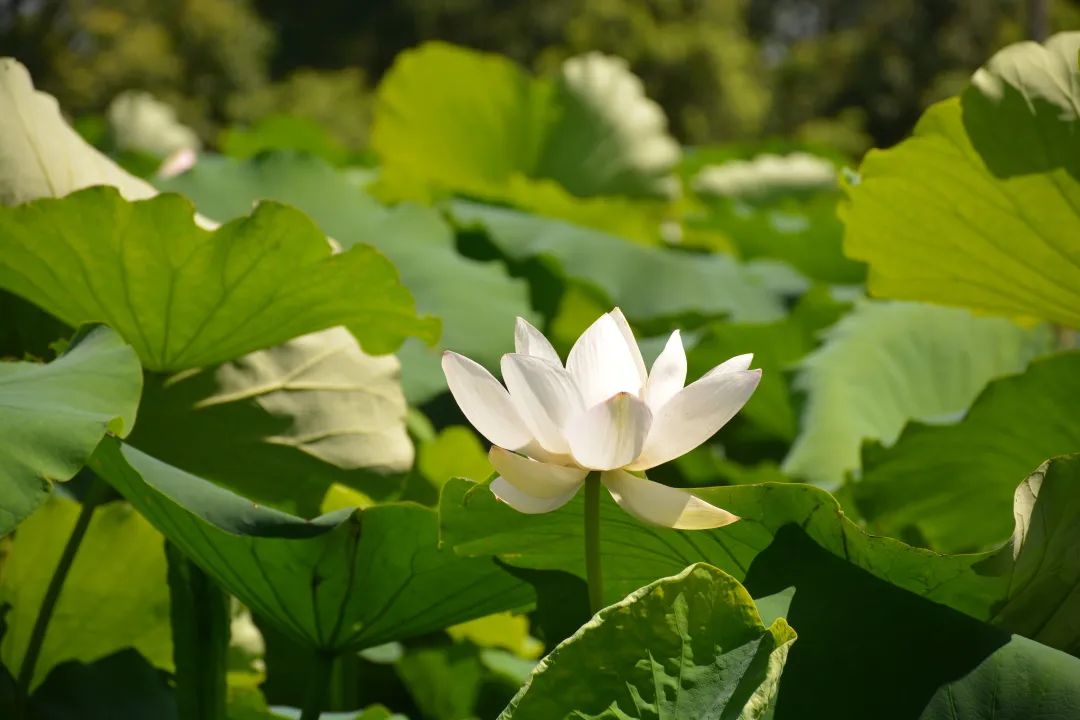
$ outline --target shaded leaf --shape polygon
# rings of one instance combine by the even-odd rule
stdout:
[[[155,666],[168,669],[172,667],[172,647],[169,622],[169,601],[163,540],[150,524],[125,503],[113,502],[96,508],[55,606],[35,669],[31,689],[41,684],[56,665],[73,660],[89,664],[132,645]],[[20,668],[42,599],[80,510],[78,503],[55,496],[17,528],[0,583],[0,604],[9,603],[12,609],[7,616],[8,629],[0,644],[0,657],[7,668]]]
[[[768,321],[782,316],[781,300],[768,288],[765,278],[727,256],[680,252],[631,244],[620,238],[559,220],[548,219],[508,209],[466,201],[456,201],[451,204],[451,214],[461,225],[482,227],[499,250],[514,261],[535,258],[552,260],[566,277],[594,286],[635,321],[657,320],[685,315],[708,317],[729,317],[737,321]]]
[[[773,436],[789,441],[795,437],[798,429],[797,411],[791,396],[790,382],[784,372],[814,348],[820,331],[836,322],[850,305],[833,298],[826,289],[820,288],[803,295],[787,317],[767,323],[715,322],[705,327],[699,340],[687,352],[689,380],[699,378],[714,367],[734,356],[750,352],[754,354],[753,366],[763,368],[762,381],[738,417],[744,420],[752,420],[757,426]]]
[[[732,577],[708,565],[696,564],[676,576],[660,580],[634,592],[620,602],[600,611],[593,619],[541,661],[529,680],[499,718],[558,720],[562,718],[665,718],[676,719],[721,718],[755,719],[764,716],[775,694],[788,650],[797,636],[782,618],[774,621],[770,628],[763,625],[750,595]]]
[[[139,654],[131,650],[124,650],[89,664],[69,663],[60,666],[38,690],[31,700],[31,716],[37,720],[144,720],[149,717],[158,720],[173,720],[178,718],[172,689],[165,674],[147,663]]]
[[[330,650],[358,649],[417,635],[493,612],[525,606],[532,601],[531,589],[500,569],[491,559],[457,558],[450,549],[439,549],[437,515],[431,510],[407,503],[379,505],[362,511],[341,511],[309,521],[257,506],[201,478],[166,465],[130,447],[105,442],[93,458],[93,468],[123,494],[192,559],[246,605],[304,646]]]
[[[209,232],[195,225],[191,203],[175,195],[165,195],[129,204],[113,188],[90,188],[61,199],[42,199],[14,208],[0,208],[0,286],[19,294],[69,324],[106,320],[134,347],[148,370],[177,370],[213,364],[314,331],[345,324],[371,352],[390,352],[410,333],[433,341],[438,328],[433,320],[416,317],[408,291],[400,285],[392,265],[372,248],[361,246],[333,256],[324,236],[303,214],[275,203],[262,204],[252,215]]]
[[[774,720],[802,720],[810,709],[827,703],[829,718],[845,719],[906,720],[910,718],[1045,718],[1064,720],[1074,713],[1080,698],[1080,660],[1062,652],[980,622],[890,584],[824,550],[795,525],[782,527],[772,545],[756,558],[745,579],[747,590],[758,597],[784,593],[790,601],[783,615],[798,630],[799,640],[791,647],[776,703]],[[994,677],[1004,669],[1010,675]]]
[[[333,328],[244,356],[216,367],[164,377],[150,377],[144,393],[140,421],[129,442],[150,455],[228,487],[257,502],[304,515],[315,515],[331,483],[341,483],[363,490],[379,479],[376,474],[406,471],[412,465],[413,449],[405,430],[405,402],[399,383],[399,364],[393,356],[372,357],[363,352],[352,335],[340,328]]]
[[[682,532],[638,524],[602,493],[600,542],[604,565],[604,599],[613,601],[641,586],[697,562],[709,562],[742,581],[754,560],[786,525],[796,525],[826,551],[902,589],[1013,632],[1025,633],[1046,644],[1080,656],[1080,627],[1076,623],[1080,568],[1071,549],[1080,537],[1075,507],[1080,498],[1080,456],[1054,460],[1040,483],[1035,503],[1030,493],[1022,493],[1014,510],[1019,532],[995,550],[971,555],[944,555],[906,545],[898,540],[870,535],[845,516],[833,496],[816,487],[799,484],[766,484],[694,489],[696,495],[741,517],[741,521],[717,530]],[[444,487],[440,511],[444,541],[465,555],[496,555],[509,565],[546,570],[564,570],[584,578],[583,501],[580,495],[558,511],[536,516],[523,515],[496,501],[486,485],[453,480]],[[1045,521],[1032,536],[1022,529]],[[1009,612],[1012,603],[1022,603],[1023,612]]]
[[[49,496],[52,482],[69,480],[82,467],[104,435],[109,432],[125,436],[133,426],[142,386],[142,373],[136,353],[110,328],[99,326],[85,329],[75,334],[65,353],[49,364],[25,362],[0,363],[0,489],[0,536],[9,532]]]
[[[719,200],[707,203],[700,211],[690,211],[684,221],[687,230],[720,233],[728,240],[739,256],[747,260],[770,258],[788,263],[809,278],[823,282],[842,284],[861,283],[865,278],[865,267],[844,256],[842,246],[843,226],[835,214],[840,194],[836,192],[820,192],[804,199],[787,196],[765,203],[754,204],[736,200]]]

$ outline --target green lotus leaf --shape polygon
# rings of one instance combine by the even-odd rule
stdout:
[[[405,428],[406,405],[399,381],[400,367],[395,357],[364,354],[353,336],[341,328],[332,328],[249,354],[215,367],[147,378],[138,426],[127,442],[148,454],[229,488],[256,502],[306,516],[317,514],[327,490],[334,482],[367,492],[386,475],[408,471],[415,453]]]
[[[600,611],[596,616],[544,658],[501,716],[500,720],[555,720],[575,718],[669,718],[673,720],[725,717],[747,719],[763,717],[775,695],[788,651],[797,636],[781,617],[765,627],[748,592],[729,575],[709,565],[695,564],[673,577],[664,578],[634,592],[621,601]]]
[[[835,498],[813,485],[772,483],[694,489],[696,495],[739,516],[743,520],[717,530],[685,532],[645,525],[630,518],[602,493],[600,513],[605,599],[611,603],[637,588],[698,562],[709,562],[743,582],[751,567],[785,527],[794,526],[825,552],[895,587],[1012,632],[1024,633],[1039,642],[1080,656],[1080,628],[1073,620],[1080,612],[1075,588],[1080,581],[1080,566],[1074,561],[1080,526],[1073,521],[1080,505],[1080,455],[1056,459],[1026,482],[1013,511],[1018,530],[997,549],[977,554],[945,555],[910,546],[896,539],[870,535],[845,516]],[[533,569],[566,571],[584,578],[582,493],[558,511],[536,516],[520,514],[495,499],[486,485],[457,479],[444,486],[440,509],[444,541],[465,555],[495,556],[512,565]]]
[[[127,647],[134,647],[156,667],[172,669],[172,650],[164,543],[159,533],[126,503],[112,502],[96,508],[57,601],[35,668],[31,689],[43,683],[52,668],[71,660],[90,664]],[[18,528],[7,556],[0,585],[0,604],[11,604],[6,616],[7,630],[0,643],[0,658],[5,666],[17,672],[21,666],[43,597],[81,509],[77,503],[54,496]]]
[[[437,337],[437,321],[416,316],[408,291],[402,286],[392,265],[374,249],[359,245],[335,256],[319,229],[300,212],[275,203],[263,203],[249,216],[208,232],[197,225],[190,202],[174,194],[128,203],[111,187],[85,189],[61,199],[42,199],[13,208],[0,208],[0,286],[31,301],[66,323],[107,322],[136,349],[146,369],[162,371],[179,370],[215,364],[307,333],[339,325],[348,326],[370,353],[392,352],[408,334],[432,341]]]
[[[615,236],[563,221],[536,216],[510,209],[466,201],[456,201],[451,204],[451,214],[462,226],[483,228],[499,250],[512,260],[540,259],[553,261],[564,276],[596,288],[633,321],[668,319],[684,315],[707,317],[729,317],[736,321],[765,321],[777,319],[783,315],[783,303],[757,268],[743,265],[725,255],[708,255],[635,245]]]
[[[807,395],[799,432],[781,468],[790,475],[830,488],[837,488],[848,473],[859,469],[861,444],[868,439],[887,444],[894,442],[907,422],[914,419],[942,421],[963,412],[990,380],[1022,370],[1034,356],[1049,350],[1051,339],[1046,327],[1025,329],[1003,318],[977,317],[964,310],[912,303],[859,302],[853,311],[825,332],[823,345],[799,363],[793,387]],[[1010,485],[1049,455],[1043,455],[1036,463],[1015,473],[1009,480]]]
[[[992,382],[979,396],[961,421],[952,426],[908,425],[893,447],[872,446],[863,450],[864,475],[852,488],[858,508],[875,532],[917,539],[921,543],[941,551],[958,552],[990,546],[1010,531],[1008,510],[1014,492],[1011,479],[1029,472],[1048,457],[1080,451],[1080,425],[1076,421],[1076,408],[1080,406],[1080,353],[1074,351],[1033,362],[1024,373]]]
[[[0,536],[9,532],[49,496],[53,482],[70,480],[83,466],[105,433],[127,436],[133,426],[139,402],[143,379],[138,357],[116,332],[104,326],[95,326],[78,331],[63,354],[49,364],[29,362],[0,362]]]
[[[1076,131],[1080,103],[1079,32],[1056,34],[1044,45],[1024,41],[1001,50],[975,76],[963,95],[932,106],[921,118],[912,137],[891,149],[869,152],[860,169],[861,180],[849,187],[849,201],[841,212],[846,225],[845,248],[849,255],[870,264],[869,285],[873,294],[962,306],[991,313],[1044,319],[1080,328],[1080,136]]]
[[[369,647],[429,632],[494,612],[528,606],[533,600],[531,588],[498,567],[491,558],[463,558],[439,546],[437,513],[410,503],[378,505],[364,510],[345,509],[310,520],[260,506],[206,480],[166,464],[131,447],[114,441],[101,444],[90,466],[118,490],[172,542],[254,612],[306,647],[334,652]]]
[[[593,54],[566,60],[556,81],[534,78],[508,59],[434,41],[402,53],[379,85],[372,135],[372,148],[380,155],[385,182],[392,186],[426,186],[495,199],[522,199],[529,194],[513,186],[524,180],[553,180],[577,196],[610,195],[665,196],[676,186],[672,171],[679,158],[679,147],[666,131],[666,119],[658,105],[645,96],[641,82],[619,58]]]
[[[528,286],[523,280],[512,278],[501,262],[478,262],[458,254],[452,230],[435,210],[407,204],[388,209],[361,191],[345,175],[315,158],[277,152],[243,163],[225,158],[204,157],[190,172],[160,184],[165,189],[189,196],[206,216],[222,221],[245,215],[257,200],[270,199],[290,204],[306,212],[329,235],[346,249],[362,242],[374,246],[393,262],[415,298],[418,310],[441,318],[443,330],[439,348],[431,348],[414,341],[402,348],[403,384],[411,402],[421,402],[446,390],[439,362],[441,348],[453,349],[495,370],[502,355],[512,350],[511,333],[517,315],[538,323],[529,303]]]

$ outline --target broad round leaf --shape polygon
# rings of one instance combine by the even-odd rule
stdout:
[[[64,585],[48,627],[31,686],[40,686],[53,667],[68,661],[91,663],[127,647],[133,647],[158,668],[172,669],[172,651],[164,544],[160,534],[127,503],[111,502],[96,509]],[[0,588],[0,603],[12,606],[5,618],[7,628],[0,643],[0,658],[5,666],[15,672],[21,667],[41,602],[80,510],[78,503],[54,496],[25,522],[20,525],[6,557]]]
[[[341,172],[312,157],[277,152],[243,163],[223,158],[205,157],[188,173],[160,184],[163,189],[187,194],[205,215],[222,221],[245,215],[256,201],[266,199],[288,203],[307,213],[323,230],[346,249],[361,243],[372,245],[392,261],[415,299],[418,310],[441,318],[443,331],[438,348],[426,347],[412,340],[402,348],[403,383],[410,402],[421,402],[446,390],[439,362],[441,348],[455,350],[494,370],[501,356],[512,349],[509,332],[518,316],[536,320],[529,303],[528,286],[523,280],[512,278],[500,262],[478,262],[457,253],[453,231],[436,210],[405,204],[388,209],[361,191]],[[507,333],[494,332],[494,328],[507,328]]]
[[[635,321],[669,318],[690,314],[708,317],[728,317],[742,321],[763,321],[780,318],[783,313],[782,303],[754,267],[741,264],[727,256],[694,254],[632,244],[618,237],[570,223],[503,208],[466,201],[454,201],[450,212],[461,225],[484,227],[492,241],[505,255],[514,260],[537,258],[554,260],[565,276],[597,288]]]
[[[150,375],[143,395],[139,424],[127,441],[146,453],[230,488],[253,501],[306,516],[316,515],[328,488],[335,482],[368,492],[381,475],[408,471],[415,455],[405,427],[406,405],[399,381],[400,367],[396,357],[365,354],[352,335],[340,327],[303,336],[214,367],[166,376]]]
[[[875,532],[897,536],[912,536],[934,549],[951,552],[979,549],[995,543],[1011,529],[1007,511],[1013,499],[1013,479],[1034,469],[1046,458],[1080,450],[1080,426],[1075,415],[1080,403],[1080,351],[1034,361],[1023,374],[994,381],[980,394],[962,420],[950,426],[909,424],[892,447],[870,446],[863,453],[864,474],[852,489],[859,509]]]
[[[997,314],[1040,318],[1080,328],[1080,135],[1076,131],[1080,101],[1080,69],[1077,65],[1080,33],[1057,34],[1043,46],[1030,42],[1008,46],[978,72],[962,96],[935,105],[924,114],[910,139],[889,150],[869,152],[860,169],[861,180],[849,189],[850,199],[842,214],[847,226],[845,245],[848,255],[870,263],[869,285],[874,294],[963,306]]]
[[[678,193],[679,185],[672,172],[681,155],[680,146],[667,132],[667,119],[661,106],[646,96],[643,82],[631,71],[625,59],[596,52],[565,59],[556,78],[553,98],[556,119],[549,129],[535,172],[537,176],[553,179],[577,196],[609,195],[670,197]]]
[[[449,548],[440,549],[435,511],[408,503],[375,506],[365,510],[344,510],[309,521],[254,504],[206,480],[167,465],[128,446],[107,441],[96,452],[91,465],[188,556],[252,610],[307,647],[336,651],[364,648],[429,632],[494,612],[526,606],[534,599],[530,588],[498,567],[490,558],[461,558]]]
[[[9,532],[49,496],[52,482],[69,480],[86,462],[106,432],[126,436],[134,424],[142,386],[142,372],[136,353],[110,328],[99,326],[84,329],[77,333],[64,353],[50,364],[26,362],[0,362],[0,536]]]
[[[729,575],[709,565],[695,564],[682,572],[639,589],[615,605],[606,608],[544,658],[501,716],[500,720],[556,720],[587,717],[595,718],[695,720],[724,717],[747,719],[762,717],[775,695],[788,651],[797,636],[781,617],[766,628],[748,592]]]
[[[132,203],[125,201],[113,187],[85,189],[61,199],[41,199],[15,208],[0,208],[0,286],[27,299],[69,324],[106,321],[135,348],[145,367],[154,370],[178,370],[215,364],[307,333],[345,324],[371,353],[393,351],[408,334],[435,340],[438,325],[433,319],[416,317],[408,291],[400,284],[393,266],[374,249],[362,245],[334,256],[320,229],[298,211],[273,203],[263,203],[251,215],[210,232],[197,227],[191,202],[172,194]]]
[[[1074,550],[1080,539],[1080,525],[1073,521],[1080,509],[1080,455],[1053,460],[1035,483],[1030,479],[1023,484],[1033,490],[1019,493],[1013,512],[1018,530],[996,550],[971,555],[943,555],[910,546],[895,539],[871,535],[844,516],[837,501],[829,493],[810,485],[773,483],[697,489],[693,492],[709,503],[738,515],[743,520],[713,531],[680,532],[627,521],[626,514],[602,493],[600,538],[604,567],[604,596],[609,603],[654,580],[677,572],[694,562],[709,562],[741,580],[787,525],[809,537],[809,541],[835,557],[901,589],[971,616],[1074,654],[1080,654],[1080,628],[1073,620],[1080,615],[1080,599],[1074,591],[1080,577]],[[509,564],[535,569],[562,570],[584,577],[583,538],[583,499],[579,495],[558,511],[536,516],[524,516],[496,501],[487,485],[455,479],[444,487],[440,508],[444,540],[465,555],[497,555]]]
[[[1050,337],[1046,328],[1024,329],[1005,319],[977,317],[964,310],[911,303],[863,302],[825,333],[823,346],[800,362],[793,387],[807,396],[798,434],[782,466],[785,472],[828,488],[837,488],[848,472],[858,470],[861,444],[868,439],[891,445],[909,420],[943,421],[964,411],[990,380],[1022,370],[1034,356],[1049,349]],[[1013,475],[1011,483],[1033,466]]]
[[[151,185],[129,174],[86,142],[65,122],[54,96],[35,90],[29,74],[23,65],[11,58],[0,58],[0,204],[12,205],[43,197],[60,197],[76,190],[94,185],[105,184],[117,187],[123,196],[131,200],[147,198],[157,194]]]

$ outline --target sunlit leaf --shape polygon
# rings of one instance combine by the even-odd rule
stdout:
[[[362,242],[376,247],[396,265],[403,283],[416,299],[418,310],[442,318],[443,326],[440,348],[450,348],[496,370],[501,355],[512,350],[510,331],[517,316],[537,321],[529,305],[527,283],[510,277],[501,262],[476,262],[457,253],[452,230],[436,211],[409,204],[387,209],[359,190],[342,174],[317,159],[299,155],[271,154],[243,164],[223,158],[205,158],[187,174],[162,183],[163,188],[180,192],[193,199],[205,215],[221,221],[245,215],[257,200],[268,199],[288,203],[304,211],[329,235],[346,249]],[[402,349],[403,381],[410,400],[417,403],[446,390],[439,363],[439,349],[412,342]],[[493,328],[504,328],[507,332],[494,332]]]
[[[130,175],[87,143],[65,122],[55,99],[51,95],[35,90],[29,74],[23,65],[11,58],[0,58],[0,204],[16,204],[43,197],[58,197],[92,185],[105,184],[117,187],[123,196],[131,200],[147,198],[157,194],[149,184]]]
[[[782,467],[789,474],[833,489],[839,485],[847,472],[858,470],[861,445],[866,439],[892,444],[908,420],[943,421],[962,413],[990,380],[1021,370],[1034,356],[1049,349],[1050,337],[1046,328],[1024,329],[1004,319],[977,317],[964,310],[909,303],[860,302],[853,311],[826,332],[823,345],[800,363],[794,387],[807,395],[799,433]],[[1033,466],[1011,476],[1010,485]]]
[[[26,362],[0,362],[0,536],[9,532],[48,497],[53,482],[69,480],[85,463],[102,437],[108,432],[123,436],[129,433],[134,423],[142,386],[142,373],[136,353],[111,329],[100,325],[76,333],[65,353],[49,364]]]
[[[548,130],[535,172],[537,176],[553,179],[576,195],[672,196],[678,192],[678,182],[671,172],[681,156],[680,147],[667,131],[667,119],[662,108],[646,96],[642,81],[632,72],[624,59],[595,52],[565,59],[556,78],[553,98],[555,120]]]
[[[88,664],[132,645],[155,666],[169,669],[172,665],[172,647],[169,622],[169,600],[163,539],[154,528],[126,503],[116,502],[97,507],[73,562],[48,627],[31,686],[37,687],[54,667],[72,659]],[[7,668],[20,668],[42,599],[80,510],[79,504],[55,496],[17,528],[0,583],[0,604],[10,603],[11,610],[6,617],[8,627],[0,646],[0,657]]]
[[[910,139],[889,150],[870,152],[860,168],[861,180],[850,188],[850,199],[842,213],[847,226],[845,248],[851,256],[870,263],[870,291],[880,295],[958,305],[999,314],[1041,318],[1072,327],[1080,326],[1080,137],[1076,130],[1080,100],[1080,69],[1077,64],[1080,33],[1065,33],[1052,37],[1044,47],[1029,41],[1006,47],[975,75],[963,96],[938,103],[925,113]]]
[[[264,203],[251,215],[208,233],[193,222],[194,208],[181,196],[164,195],[129,204],[113,188],[90,188],[61,199],[43,199],[13,208],[0,208],[0,286],[24,297],[71,325],[105,320],[135,348],[147,369],[177,370],[214,364],[320,329],[345,324],[371,352],[391,352],[408,334],[434,340],[437,322],[416,316],[407,290],[400,283],[392,265],[374,249],[361,245],[334,256],[320,229],[298,211],[273,203]]]
[[[511,189],[514,181],[552,179],[576,195],[664,195],[671,192],[675,181],[670,172],[679,159],[679,147],[666,132],[666,120],[660,107],[645,96],[641,82],[620,59],[596,54],[567,59],[556,81],[532,77],[508,59],[442,43],[430,43],[402,53],[379,85],[371,144],[381,158],[386,182],[392,185],[420,184],[495,199],[526,196]]]
[[[776,619],[769,628],[763,624],[749,594],[732,577],[708,565],[696,564],[678,575],[654,582],[601,612],[541,661],[530,679],[499,718],[503,720],[558,720],[564,718],[668,718],[672,720],[726,717],[748,720],[764,716],[777,690],[785,660],[796,635],[783,619]]]

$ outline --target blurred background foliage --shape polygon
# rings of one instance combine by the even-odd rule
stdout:
[[[103,114],[114,96],[124,90],[146,90],[178,110],[179,118],[215,146],[221,127],[258,122],[286,111],[324,126],[344,148],[355,151],[366,148],[374,87],[401,51],[432,38],[505,55],[541,75],[554,73],[565,58],[595,50],[624,57],[668,115],[674,135],[685,144],[697,145],[784,136],[858,155],[871,146],[890,146],[906,135],[929,103],[955,93],[984,59],[1008,43],[1074,26],[1080,21],[1080,4],[1073,0],[893,0],[871,3],[841,0],[555,0],[541,4],[515,0],[472,0],[380,2],[257,0],[0,0],[0,48],[24,61],[42,89],[55,95],[68,114]]]

